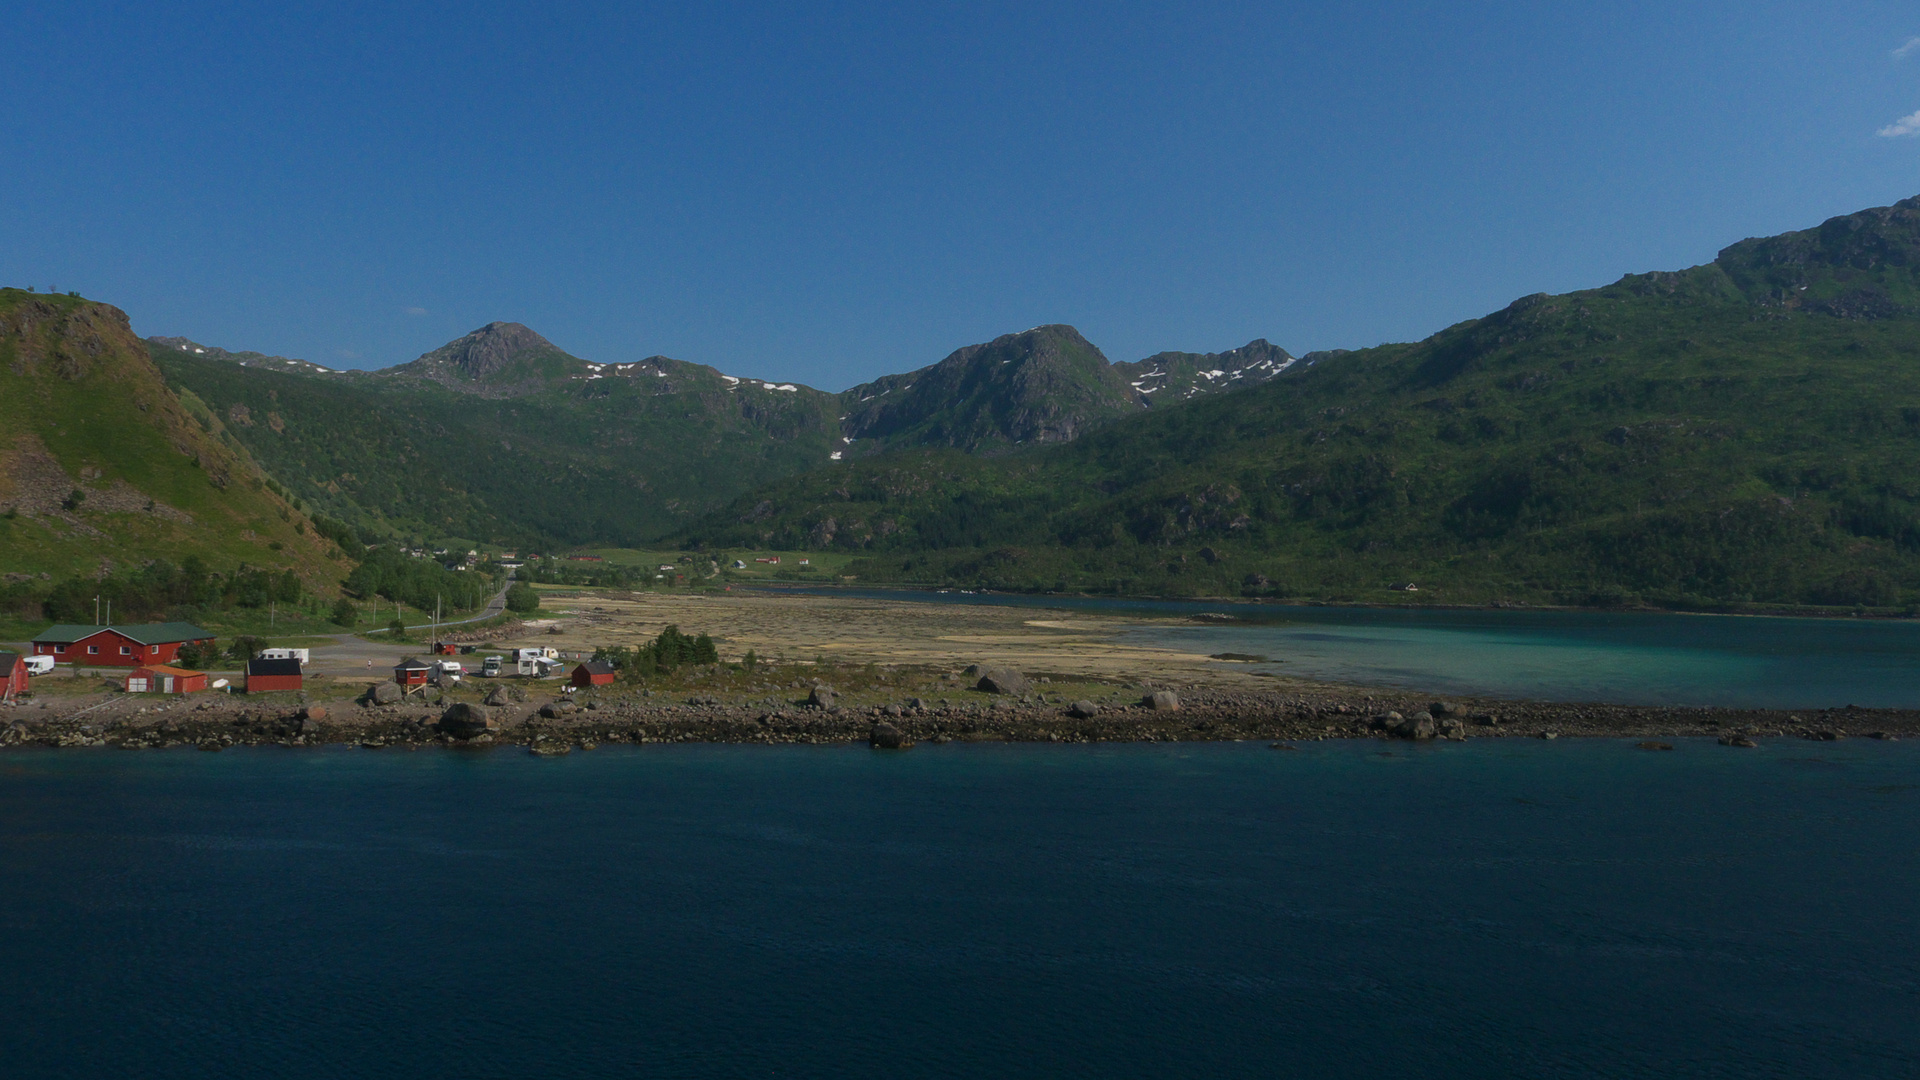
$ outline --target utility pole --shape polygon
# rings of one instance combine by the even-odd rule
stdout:
[[[95,613],[96,619],[94,626],[104,625],[100,622],[101,600],[100,596],[96,595],[94,598],[96,607]]]
[[[106,602],[106,617],[107,621],[104,625],[111,625],[111,599],[109,598]]]

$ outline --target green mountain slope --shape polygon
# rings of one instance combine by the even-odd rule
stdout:
[[[406,365],[375,373],[341,373],[204,348],[184,339],[153,339],[153,357],[174,384],[207,402],[237,438],[280,480],[324,512],[380,533],[463,538],[519,544],[638,543],[657,536],[758,483],[827,462],[839,442],[834,396],[808,388],[726,376],[709,367],[660,357],[624,364],[598,364],[570,356],[519,324],[494,323]]]
[[[1141,397],[1099,351],[1071,326],[1052,325],[962,348],[935,365],[854,387],[841,395],[843,432],[864,454],[902,446],[941,446],[981,452],[1003,452],[1020,445],[1068,442],[1101,423],[1145,408]]]
[[[244,449],[222,440],[220,425],[193,401],[174,396],[120,309],[74,297],[0,289],[0,456],[0,567],[14,583],[139,567],[156,558],[181,563],[192,554],[215,570],[230,571],[242,566],[293,570],[312,588],[330,590],[346,568],[300,510],[271,490]]]
[[[788,480],[744,497],[683,537],[713,546],[837,547],[867,554],[853,568],[866,579],[970,582],[1011,587],[1388,599],[1391,587],[1417,584],[1417,598],[1455,602],[1508,601],[1913,605],[1920,596],[1920,320],[1920,199],[1784,236],[1732,245],[1714,263],[1681,272],[1629,276],[1608,287],[1560,296],[1534,296],[1416,343],[1308,358],[1264,385],[1115,423],[1073,443],[988,460],[924,451],[882,455]]]

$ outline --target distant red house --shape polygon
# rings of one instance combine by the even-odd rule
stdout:
[[[590,561],[597,562],[604,561],[603,557],[595,555],[571,555],[566,557],[571,561]]]
[[[5,675],[0,681],[0,701],[10,701],[18,694],[27,689],[29,678],[24,659],[19,653],[10,651],[0,651],[0,675]]]
[[[248,662],[246,674],[246,692],[251,693],[303,689],[303,677],[301,665],[298,659],[266,659],[256,658]]]
[[[443,641],[435,644],[433,652],[437,655],[457,655],[459,652],[459,645],[454,642],[450,642]]]
[[[191,642],[211,647],[215,635],[191,624],[176,622],[106,627],[58,624],[35,636],[32,643],[35,655],[50,655],[61,661],[84,665],[137,666],[152,664],[166,665],[176,660],[180,647]]]
[[[404,687],[426,686],[432,666],[410,656],[394,667],[395,682]]]
[[[208,678],[205,673],[158,664],[138,667],[128,675],[125,688],[129,692],[153,692],[171,694],[181,694],[206,691]]]
[[[615,680],[617,670],[611,663],[590,660],[579,664],[571,673],[570,684],[576,687],[586,687],[612,684]]]

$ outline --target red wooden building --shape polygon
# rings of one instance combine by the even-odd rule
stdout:
[[[303,683],[302,669],[299,660],[294,658],[276,659],[255,658],[248,663],[246,675],[246,692],[251,693],[302,689]]]
[[[458,643],[445,641],[435,643],[433,651],[435,655],[457,655],[460,651]]]
[[[207,687],[207,677],[205,673],[164,665],[155,664],[139,667],[128,675],[125,688],[129,692],[154,692],[170,694],[181,694],[205,691]]]
[[[166,665],[176,660],[180,647],[190,642],[211,648],[215,635],[191,624],[175,622],[170,623],[113,626],[55,625],[35,636],[32,643],[34,654],[54,656],[57,661],[77,664],[134,667],[153,664]]]
[[[11,701],[17,695],[27,689],[29,677],[24,658],[19,653],[10,651],[0,651],[0,682],[0,701]]]
[[[610,684],[615,681],[617,669],[608,662],[588,660],[578,665],[572,673],[570,680],[571,685],[582,688]]]
[[[394,667],[395,682],[404,687],[424,687],[427,683],[432,666],[416,658],[410,656]]]

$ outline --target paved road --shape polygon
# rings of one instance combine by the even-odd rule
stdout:
[[[392,666],[408,656],[420,655],[424,651],[419,643],[390,643],[362,638],[349,633],[330,635],[337,644],[313,647],[306,670],[311,673],[338,675],[364,674],[387,678]],[[515,580],[511,572],[500,590],[488,603],[482,613],[469,618],[435,624],[431,622],[409,625],[408,630],[426,629],[436,625],[443,629],[493,618],[505,612],[505,594]]]
[[[505,612],[505,596],[515,579],[514,572],[510,571],[498,593],[491,598],[481,614],[465,619],[435,623],[429,622],[407,626],[408,630],[431,628],[436,625],[443,628],[487,620]],[[382,628],[367,633],[383,633],[387,631]],[[336,635],[337,637],[350,638],[354,635]]]

